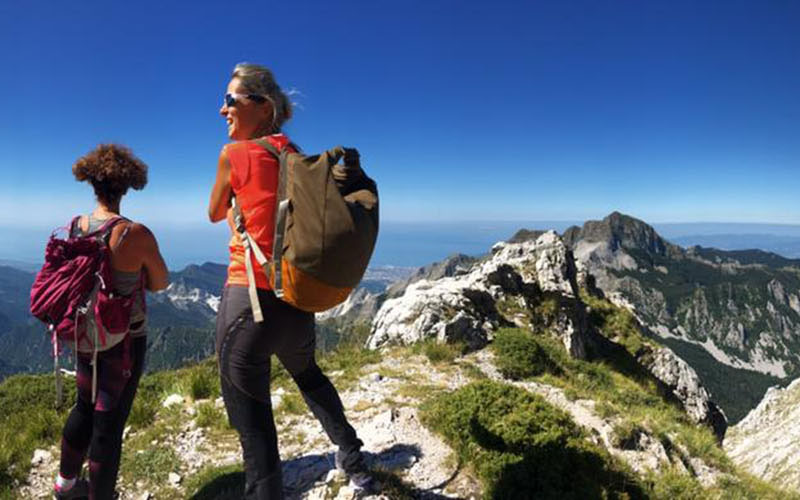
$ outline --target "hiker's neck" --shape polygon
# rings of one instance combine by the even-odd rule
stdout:
[[[94,212],[95,215],[120,215],[120,200],[112,204],[99,201],[98,202]]]

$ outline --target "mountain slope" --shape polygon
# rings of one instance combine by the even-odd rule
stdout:
[[[777,387],[769,389],[760,404],[732,429],[728,439],[725,444],[725,449],[732,459],[753,474],[800,491],[800,471],[797,466],[800,461],[800,388],[800,380],[796,380],[783,390]]]
[[[559,343],[551,343],[521,330],[502,330],[498,338],[512,335],[546,347],[548,359],[563,371],[549,370],[541,377],[508,379],[503,373],[510,366],[507,349],[485,349],[463,356],[452,346],[426,343],[374,352],[346,349],[321,358],[320,362],[339,390],[350,420],[364,442],[370,465],[376,468],[384,496],[361,496],[357,498],[508,498],[511,491],[522,497],[597,498],[605,494],[612,498],[715,498],[737,496],[783,499],[793,496],[738,472],[717,446],[709,429],[692,425],[678,408],[661,399],[655,389],[606,363],[572,361]],[[125,434],[119,489],[122,499],[157,498],[240,498],[244,481],[237,437],[226,421],[213,359],[193,367],[144,375]],[[0,439],[6,446],[0,450],[0,468],[11,472],[0,478],[0,498],[11,486],[25,498],[46,498],[58,463],[57,433],[65,414],[46,409],[46,403],[25,402],[20,389],[35,393],[37,401],[50,401],[52,376],[16,376],[0,384]],[[272,393],[283,461],[284,493],[289,499],[356,498],[355,493],[333,469],[333,446],[305,406],[288,374],[276,365]],[[19,420],[8,413],[24,404],[28,418]],[[536,369],[536,363],[512,361],[517,367]],[[19,456],[10,466],[8,452],[15,449]],[[37,435],[35,443],[21,441]]]
[[[572,227],[565,232],[564,239],[573,251],[582,273],[612,301],[633,311],[654,338],[662,339],[685,356],[692,356],[698,371],[706,374],[706,381],[734,421],[743,417],[761,397],[766,388],[800,372],[800,261],[757,250],[727,251],[697,247],[685,249],[670,243],[658,235],[652,227],[637,219],[616,212],[600,221],[589,221],[582,227]],[[720,373],[734,374],[741,383],[732,386]],[[714,360],[700,354],[699,348]],[[719,364],[732,368],[724,370]]]
[[[387,498],[603,498],[792,498],[792,494],[774,488],[739,471],[721,449],[712,403],[694,371],[671,351],[644,336],[641,326],[630,312],[578,288],[578,268],[558,235],[549,231],[531,242],[496,245],[490,256],[451,276],[418,280],[395,297],[383,301],[373,323],[368,350],[345,344],[319,362],[339,389],[349,417],[361,435]],[[240,498],[243,481],[238,443],[224,416],[214,359],[191,368],[147,374],[143,378],[126,433],[120,488],[123,498],[139,498],[146,492],[160,498]],[[0,468],[0,491],[14,487],[28,498],[46,495],[57,463],[57,431],[65,415],[46,409],[48,376],[17,376],[0,384]],[[283,452],[284,492],[289,499],[354,498],[354,493],[331,469],[333,448],[303,404],[290,376],[276,364],[272,380],[272,398]],[[26,407],[25,419],[16,409]]]

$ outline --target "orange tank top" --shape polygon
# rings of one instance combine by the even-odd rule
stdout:
[[[243,215],[246,230],[255,240],[267,258],[271,259],[274,234],[274,218],[279,166],[278,160],[263,148],[251,141],[240,141],[224,145],[223,152],[230,164],[230,184]],[[228,221],[232,234],[229,244],[230,259],[226,286],[247,286],[248,282],[245,263],[245,251],[240,237],[233,224],[232,217],[229,210]],[[254,255],[250,255],[255,273],[257,287],[263,289],[272,289],[266,276]],[[274,147],[280,150],[289,144],[289,140],[284,134],[276,134],[265,137]]]

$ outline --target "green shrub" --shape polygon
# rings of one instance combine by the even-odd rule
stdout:
[[[650,486],[649,497],[655,500],[698,500],[709,499],[710,495],[705,491],[697,480],[691,476],[683,472],[672,469],[657,474],[652,472],[647,476],[647,480]]]
[[[217,373],[216,365],[209,366],[205,363],[192,368],[189,373],[189,394],[193,400],[212,398],[218,397],[221,393],[219,377]]]
[[[739,472],[736,476],[721,476],[712,490],[713,498],[732,499],[763,500],[796,500],[800,499],[800,493],[789,491],[783,491],[763,480],[754,477],[746,473]]]
[[[614,425],[612,444],[616,447],[624,449],[635,449],[640,436],[647,431],[640,425],[640,424],[629,419],[625,419]]]
[[[197,411],[196,422],[198,426],[213,429],[228,429],[230,428],[226,412],[222,409],[217,407],[212,403],[197,404]]]
[[[175,376],[175,372],[157,372],[155,373],[147,374],[141,378],[135,399],[127,423],[135,430],[143,429],[153,424],[162,401],[162,397],[166,392],[170,384],[174,382]]]
[[[457,452],[461,463],[472,464],[483,485],[485,498],[511,499],[516,498],[643,498],[642,490],[633,474],[626,471],[602,449],[589,443],[567,413],[554,407],[538,396],[521,389],[492,381],[480,381],[468,385],[451,394],[445,394],[425,404],[422,409],[422,421],[444,437]]]
[[[435,339],[428,340],[416,343],[411,346],[411,352],[415,354],[423,354],[431,363],[438,364],[451,363],[457,358],[466,352],[466,346],[462,343],[449,343],[439,342]]]
[[[556,373],[560,372],[558,367],[549,356],[547,351],[541,346],[539,341],[530,333],[520,329],[502,329],[497,332],[492,345],[497,357],[496,362],[498,368],[505,377],[516,380],[537,376],[545,372]]]
[[[294,415],[300,415],[306,412],[308,408],[303,399],[297,392],[286,392],[282,398],[278,410],[284,413]]]

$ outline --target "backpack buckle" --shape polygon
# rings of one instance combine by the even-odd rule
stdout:
[[[243,218],[241,214],[242,213],[237,213],[233,218],[235,229],[240,233],[242,233],[246,231]]]

